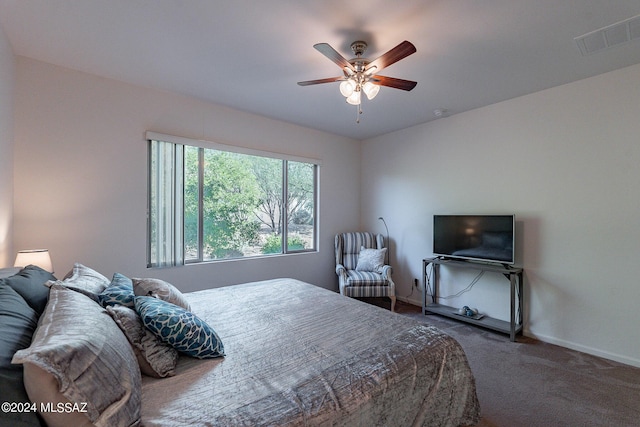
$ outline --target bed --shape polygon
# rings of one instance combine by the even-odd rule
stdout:
[[[135,369],[115,381],[119,384],[131,382],[124,403],[111,403],[79,415],[97,425],[113,424],[115,419],[108,413],[126,407],[123,425],[164,426],[458,426],[475,425],[480,419],[474,379],[462,349],[456,341],[434,327],[313,285],[292,279],[276,279],[182,294],[190,311],[213,328],[224,345],[224,356],[201,359],[180,354],[170,375],[161,378],[141,375],[137,384]],[[86,310],[96,310],[92,317],[110,318],[101,314],[103,309],[90,298],[73,291],[69,292],[56,285],[38,328],[53,314],[52,299],[62,308],[61,297],[87,305]],[[51,399],[70,401],[81,399],[93,400],[67,384],[54,372],[44,372],[44,376],[54,374],[62,396],[35,397],[36,401]],[[37,358],[29,358],[29,348],[17,352],[14,363],[24,363],[26,383],[27,371],[38,365]],[[73,334],[72,326],[65,326],[64,334]],[[114,351],[126,352],[122,345],[114,345]],[[42,340],[41,333],[36,331],[33,341]],[[81,382],[86,373],[71,376]],[[42,371],[52,371],[44,365]]]

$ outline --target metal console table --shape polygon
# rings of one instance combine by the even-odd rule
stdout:
[[[488,264],[454,260],[436,257],[423,259],[423,297],[422,304],[423,314],[432,313],[444,316],[508,334],[511,341],[516,341],[516,334],[522,333],[523,327],[523,269],[518,267],[505,266],[498,264]],[[502,274],[510,281],[510,318],[509,322],[485,316],[480,319],[459,315],[456,308],[444,305],[438,303],[439,269],[441,265],[458,268],[467,268]],[[427,270],[430,264],[433,266],[433,288],[432,303],[427,303],[427,291],[428,277]]]

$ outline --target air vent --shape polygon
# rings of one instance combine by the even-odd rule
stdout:
[[[583,55],[589,55],[601,50],[627,43],[634,40],[640,40],[640,15],[637,16],[585,34],[574,39]]]

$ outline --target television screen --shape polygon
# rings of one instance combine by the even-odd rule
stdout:
[[[433,251],[435,255],[463,259],[494,262],[509,264],[514,264],[515,215],[434,215],[433,242]]]

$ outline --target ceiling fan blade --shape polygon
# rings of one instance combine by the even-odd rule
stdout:
[[[375,73],[416,52],[416,49],[414,45],[408,41],[403,41],[403,42],[368,64],[365,70],[370,70]]]
[[[301,86],[306,86],[318,84],[329,83],[346,80],[345,79],[345,77],[331,77],[333,78],[328,78],[315,80],[298,82],[297,84]]]
[[[407,91],[411,91],[417,84],[417,82],[413,81],[378,75],[376,75],[371,78],[372,82],[380,85],[390,87]]]
[[[332,47],[326,43],[319,43],[312,46],[317,50],[339,66],[342,70],[346,68],[355,71],[354,67],[351,63]]]

